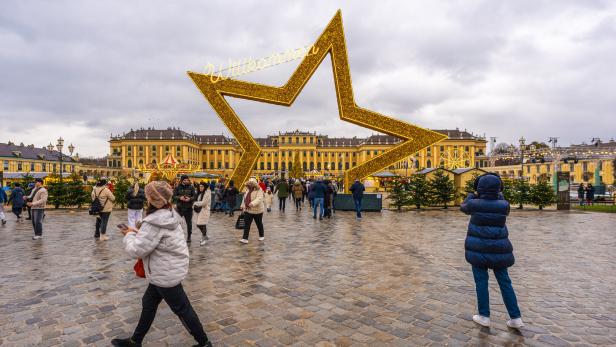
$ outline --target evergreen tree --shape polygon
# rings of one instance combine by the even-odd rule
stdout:
[[[512,198],[510,201],[511,204],[519,204],[519,209],[523,209],[523,205],[529,203],[530,197],[530,184],[524,178],[513,179],[513,193]]]
[[[460,195],[463,198],[467,198],[465,197],[469,195],[468,194],[476,192],[475,191],[474,186],[475,182],[478,178],[480,175],[477,173],[473,173],[472,177],[468,180],[466,181],[462,191]]]
[[[24,174],[23,174],[19,181],[23,189],[26,190],[26,191],[28,195],[31,190],[32,189],[28,189],[29,184],[34,183],[34,176],[32,176],[29,172]]]
[[[304,177],[304,173],[300,160],[298,151],[297,150],[294,154],[294,158],[291,173],[290,171],[289,177],[298,179]]]
[[[455,187],[454,182],[448,175],[444,174],[443,170],[436,170],[434,176],[430,181],[430,190],[432,194],[433,200],[435,204],[442,204],[444,209],[447,209],[447,203],[455,199]]]
[[[53,207],[57,209],[61,206],[67,206],[67,191],[65,182],[60,183],[60,176],[54,173],[50,175],[46,178],[48,194],[48,198],[49,204],[55,206]]]
[[[424,174],[415,174],[410,177],[407,187],[408,187],[408,205],[415,205],[418,210],[423,206],[430,204],[430,187],[429,183]]]
[[[396,179],[392,181],[392,188],[390,193],[387,199],[392,201],[391,204],[396,207],[399,212],[404,205],[405,206],[409,204],[409,198],[410,194],[408,185],[408,181],[401,179]]]
[[[120,176],[114,186],[115,187],[114,192],[115,200],[114,204],[119,206],[124,209],[127,202],[126,195],[129,189],[132,185],[130,181],[124,176]]]
[[[512,179],[508,178],[502,178],[503,184],[503,193],[504,197],[508,202],[513,203],[515,194],[514,191],[514,184]]]
[[[77,206],[77,208],[80,208],[91,200],[90,195],[86,189],[85,185],[81,177],[77,173],[73,173],[68,179],[68,181],[66,184],[67,194],[67,201],[73,206]]]
[[[548,206],[554,204],[556,201],[556,195],[554,191],[552,186],[548,180],[539,180],[536,184],[532,185],[530,189],[529,199],[531,203],[538,206],[541,211],[544,206]]]

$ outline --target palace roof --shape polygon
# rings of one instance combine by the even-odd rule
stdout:
[[[6,158],[38,160],[59,161],[60,157],[60,153],[57,151],[50,151],[45,148],[38,148],[33,145],[27,145],[21,144],[17,145],[10,142],[8,143],[0,143],[0,157]],[[69,155],[63,155],[63,161],[69,162],[74,161]]]

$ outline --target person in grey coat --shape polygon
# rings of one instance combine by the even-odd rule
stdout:
[[[189,332],[198,343],[192,347],[205,346],[212,346],[195,311],[183,289],[181,282],[187,275],[189,263],[189,254],[183,231],[179,221],[181,217],[173,209],[170,201],[173,195],[172,189],[165,181],[154,181],[145,186],[145,195],[149,205],[139,230],[128,227],[120,231],[124,234],[123,244],[126,251],[132,258],[142,258],[146,278],[149,284],[142,299],[142,312],[137,326],[131,338],[122,339],[112,339],[112,346],[131,347],[140,347],[154,320],[158,306],[163,299],[180,319]]]

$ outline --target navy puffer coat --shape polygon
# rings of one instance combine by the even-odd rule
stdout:
[[[508,238],[508,230],[506,224],[506,219],[510,209],[509,203],[505,200],[500,192],[501,181],[499,177],[492,175],[487,175],[479,178],[477,189],[479,195],[469,194],[461,206],[461,211],[471,216],[465,243],[465,259],[475,267],[498,269],[507,268],[513,265],[515,261],[513,253],[513,247]]]

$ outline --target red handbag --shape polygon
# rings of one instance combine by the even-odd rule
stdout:
[[[144,278],[146,278],[145,273],[144,265],[142,260],[143,259],[139,258],[138,259],[134,266],[134,270],[137,277]]]

